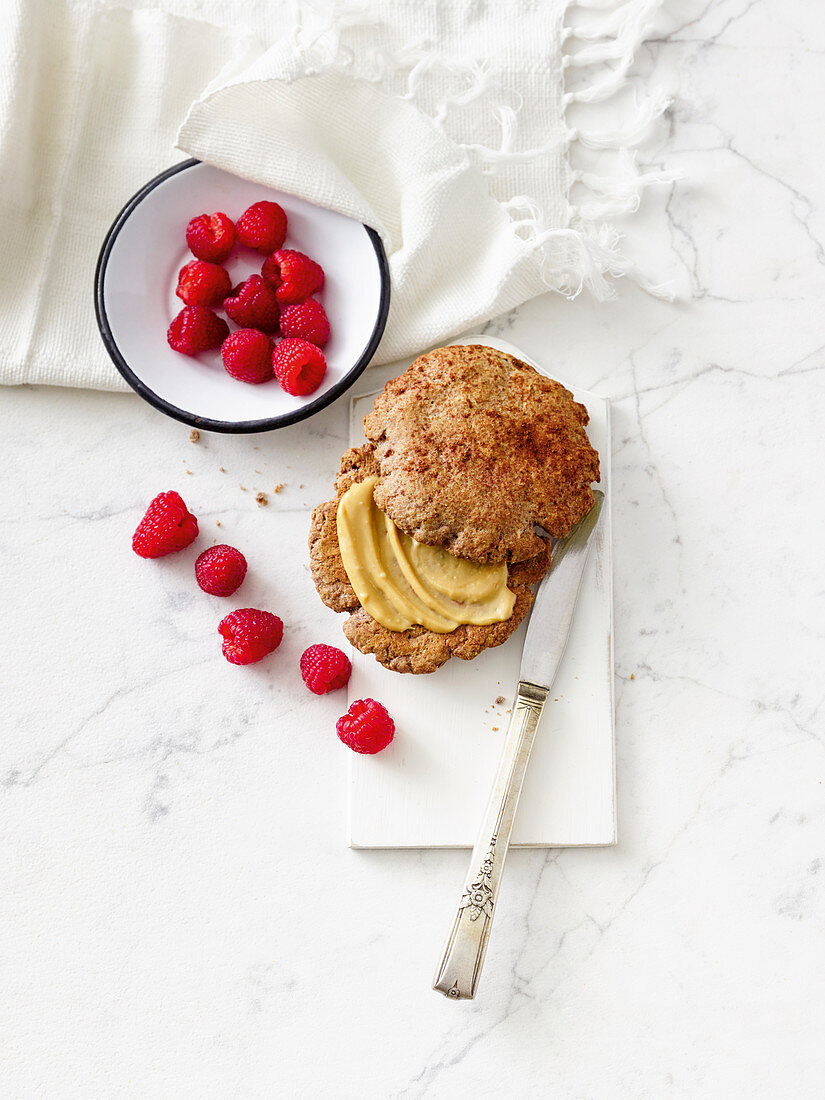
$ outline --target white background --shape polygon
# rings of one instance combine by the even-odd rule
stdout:
[[[820,1097],[825,1072],[823,963],[824,596],[821,474],[825,396],[823,392],[825,25],[818,5],[796,0],[727,0],[682,6],[638,62],[683,77],[682,97],[647,153],[690,177],[668,198],[649,197],[634,231],[640,255],[676,249],[675,276],[695,299],[668,306],[627,285],[613,304],[542,299],[489,327],[615,403],[614,498],[619,844],[615,849],[512,852],[478,1001],[450,1004],[428,988],[467,853],[359,852],[345,848],[345,751],[332,734],[339,699],[310,697],[297,679],[296,658],[309,642],[339,640],[340,622],[318,605],[304,562],[309,507],[326,497],[348,431],[345,400],[308,423],[262,438],[205,438],[200,445],[134,396],[24,389],[4,391],[0,408],[4,456],[2,527],[3,621],[0,902],[0,1092],[9,1097],[323,1097],[370,1100],[394,1097],[733,1098]],[[175,486],[202,519],[202,547],[217,537],[241,546],[251,562],[242,602],[271,608],[285,618],[285,642],[271,661],[247,670],[223,662],[215,628],[225,604],[199,592],[190,573],[195,550],[153,564],[132,556],[128,538],[148,498]],[[253,493],[287,483],[266,509],[255,508]]]

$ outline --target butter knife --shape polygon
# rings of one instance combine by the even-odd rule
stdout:
[[[593,534],[599,521],[604,499],[603,493],[594,491],[594,506],[566,538],[554,544],[550,569],[539,587],[529,623],[521,661],[519,684],[492,790],[473,852],[461,896],[432,987],[452,999],[470,999],[475,996],[491,930],[499,888],[521,790],[542,710],[564,653]]]

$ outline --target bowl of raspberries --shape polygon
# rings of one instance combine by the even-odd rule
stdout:
[[[104,343],[119,372],[136,392],[162,412],[192,426],[218,432],[260,432],[296,423],[327,406],[352,385],[372,358],[384,329],[389,306],[389,273],[383,246],[375,231],[352,218],[248,181],[191,159],[155,177],[131,199],[109,230],[100,254],[94,285],[97,317]]]

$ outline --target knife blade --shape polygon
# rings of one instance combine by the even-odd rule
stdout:
[[[601,514],[604,495],[595,490],[593,507],[566,538],[553,547],[551,566],[539,588],[527,630],[520,671],[520,680],[496,775],[469,866],[461,896],[432,986],[451,999],[472,999],[475,995],[489,938],[497,897],[518,803],[542,709],[564,653],[593,534]]]
[[[530,617],[524,645],[519,680],[547,688],[551,687],[565,649],[591,543],[591,536],[597,525],[605,496],[598,489],[594,494],[594,504],[566,538],[557,542],[551,556],[551,567],[539,587]]]

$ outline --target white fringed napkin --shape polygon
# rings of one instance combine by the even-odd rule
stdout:
[[[638,174],[629,156],[620,174],[577,176],[592,191],[590,200],[571,206],[570,143],[577,140],[592,148],[630,148],[665,103],[649,96],[624,131],[582,133],[569,128],[564,114],[570,101],[596,102],[619,90],[657,0],[584,0],[575,7],[592,10],[586,31],[564,27],[568,0],[500,0],[484,6],[438,0],[377,0],[365,6],[178,0],[145,5],[78,0],[19,0],[0,9],[0,50],[7,51],[0,88],[0,231],[4,261],[0,268],[0,381],[50,383],[112,389],[125,388],[99,343],[91,302],[92,278],[100,242],[119,208],[140,185],[186,152],[249,179],[297,194],[362,220],[382,234],[394,281],[392,307],[377,362],[408,356],[551,288],[571,296],[586,286],[600,298],[610,294],[609,277],[626,270],[608,216],[633,209],[640,188],[660,176]],[[565,69],[573,63],[586,77],[575,92],[565,91]]]

